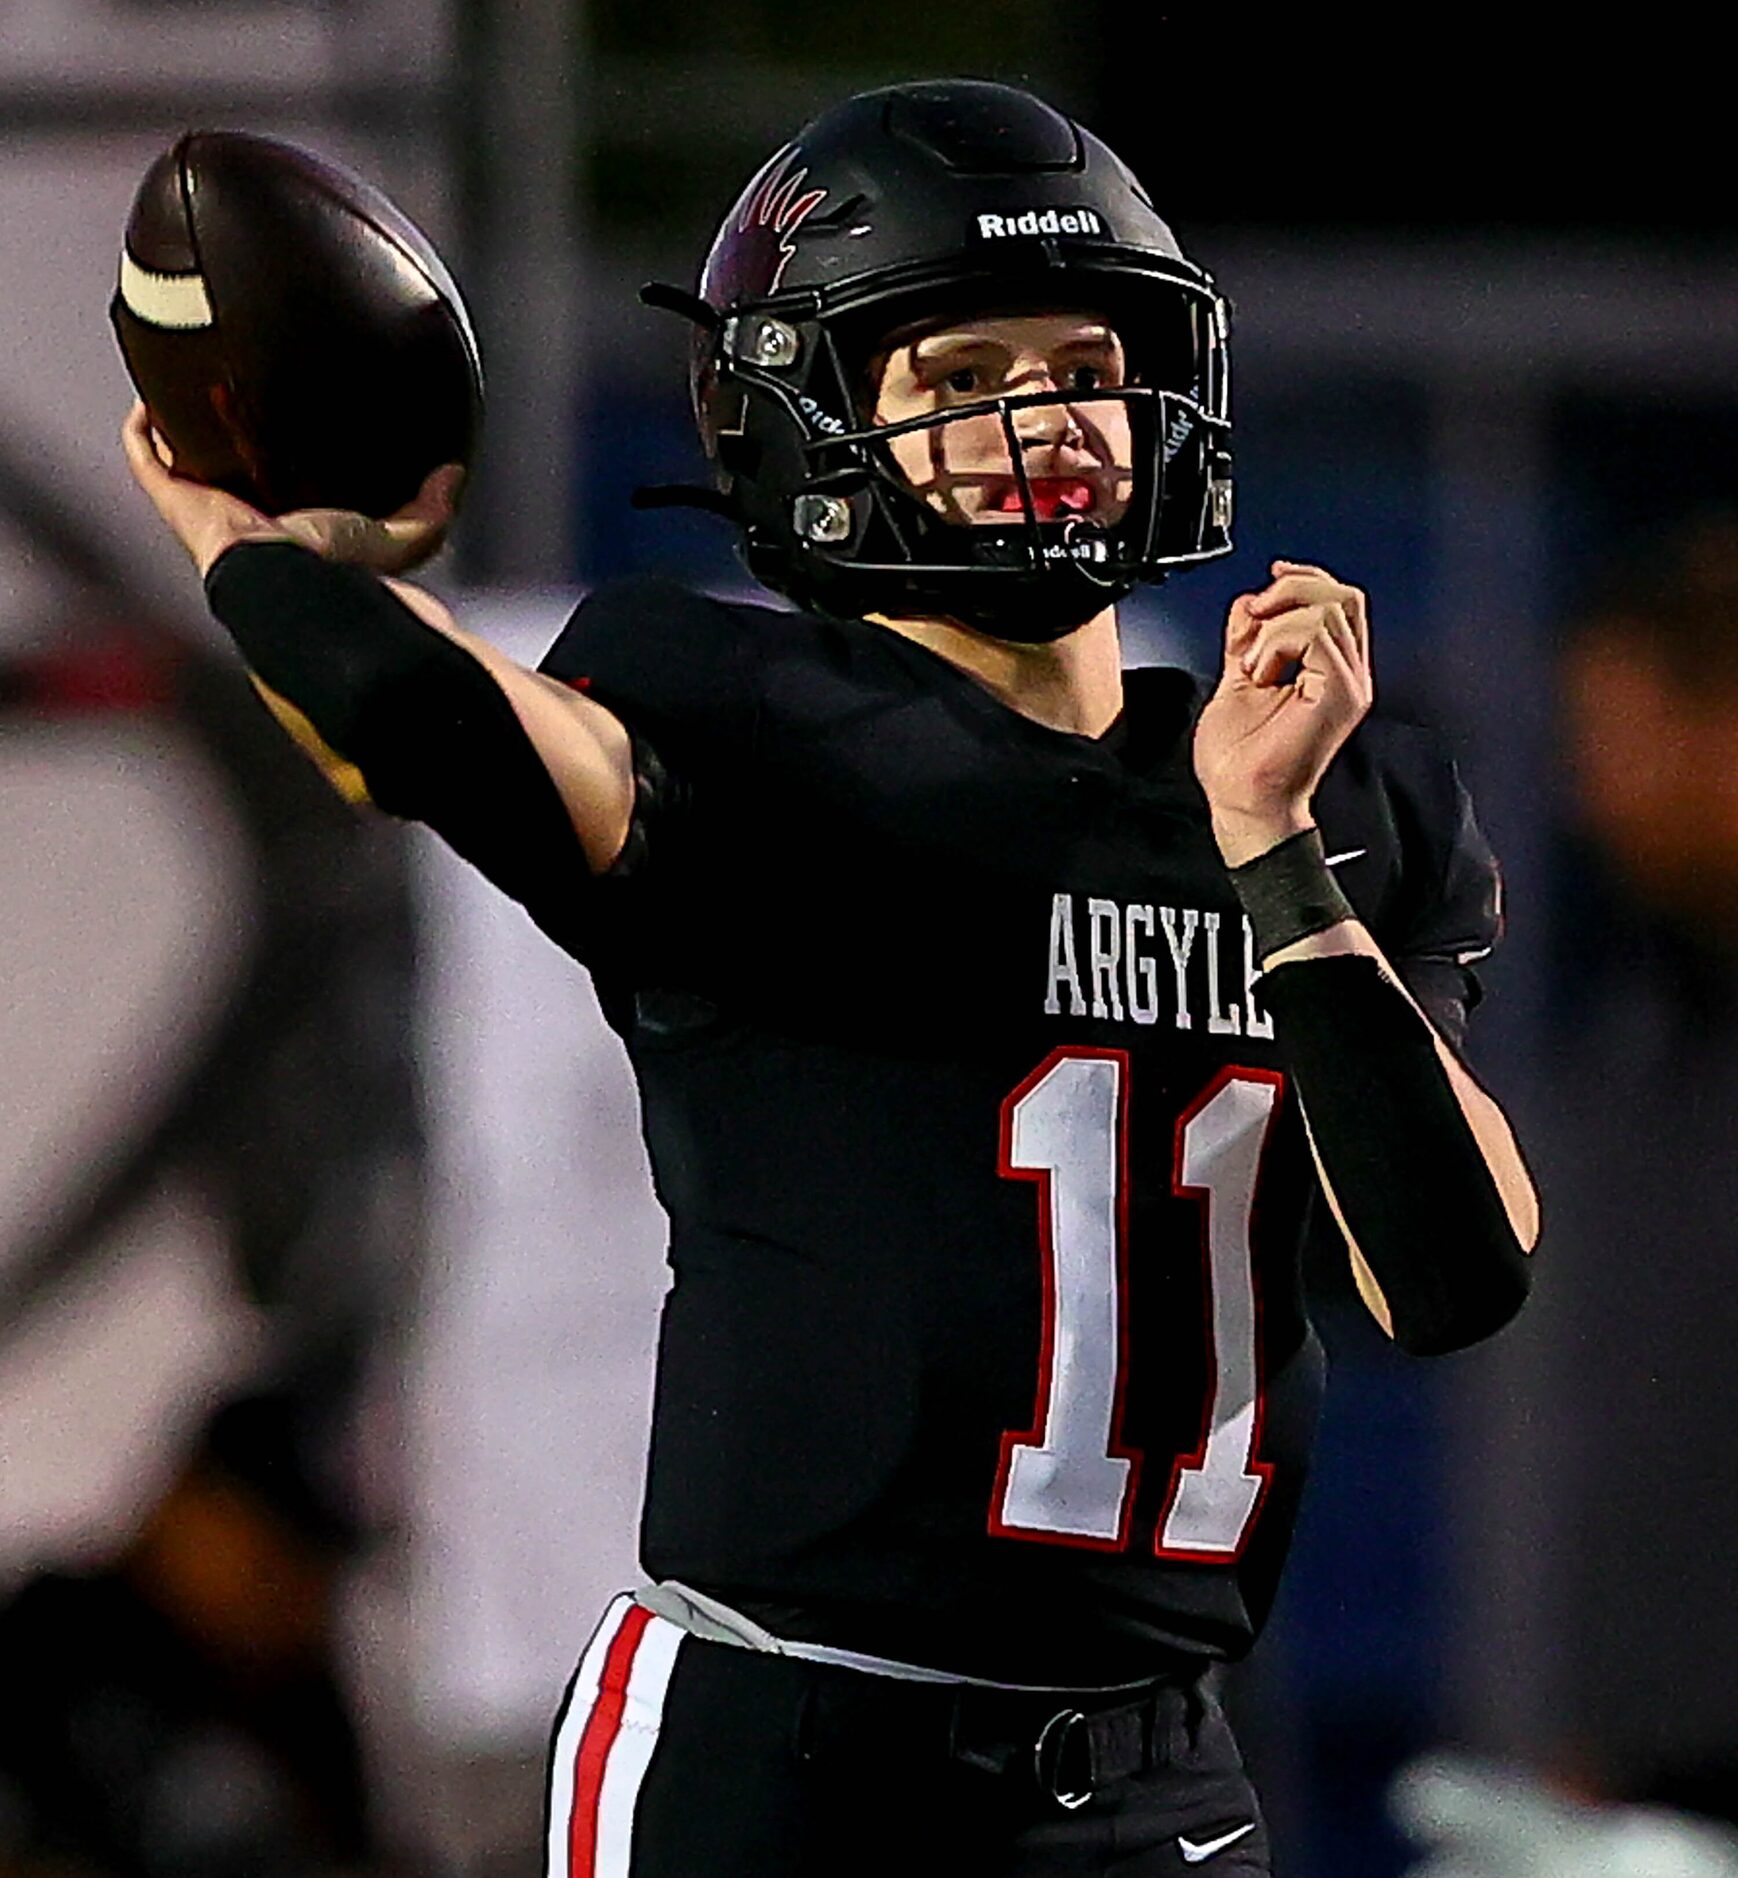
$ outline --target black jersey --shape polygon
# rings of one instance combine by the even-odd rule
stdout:
[[[1317,1185],[1241,912],[1217,854],[1189,755],[1201,686],[1175,669],[1130,672],[1123,718],[1098,741],[1025,719],[940,657],[882,627],[714,602],[660,581],[606,588],[582,605],[543,665],[619,714],[656,768],[625,863],[579,892],[558,883],[530,909],[592,972],[638,1075],[653,1172],[672,1232],[642,1554],[648,1572],[701,1587],[788,1635],[1007,1681],[1090,1685],[1132,1680],[1185,1653],[1237,1656],[1265,1618],[1294,1519],[1324,1375],[1300,1288],[1300,1248]],[[1475,962],[1495,939],[1494,869],[1449,766],[1412,731],[1370,723],[1338,757],[1315,803],[1332,863],[1351,901],[1442,1028],[1458,1036]]]

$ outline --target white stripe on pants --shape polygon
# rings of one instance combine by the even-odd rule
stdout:
[[[583,1655],[558,1726],[551,1756],[547,1878],[629,1878],[634,1807],[657,1741],[667,1689],[686,1633],[666,1620],[640,1612],[630,1595],[613,1599]],[[624,1628],[644,1623],[628,1664],[625,1691],[604,1689],[605,1671]],[[611,1726],[606,1712],[587,1738],[601,1698],[621,1704],[619,1721]],[[579,1869],[574,1865],[574,1845],[592,1839],[596,1853]],[[593,1818],[576,1822],[575,1814],[583,1809]]]

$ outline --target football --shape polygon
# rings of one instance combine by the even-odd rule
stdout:
[[[234,493],[272,515],[307,507],[345,508],[384,517],[411,500],[432,468],[472,461],[482,421],[483,383],[477,342],[460,291],[431,243],[387,197],[351,171],[291,144],[235,131],[193,131],[182,136],[146,171],[130,211],[111,316],[129,372],[179,472]]]

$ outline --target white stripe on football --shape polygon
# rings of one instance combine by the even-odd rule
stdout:
[[[143,267],[123,248],[120,263],[119,291],[125,304],[138,318],[153,326],[175,330],[195,330],[209,327],[215,322],[204,278],[198,273],[176,274],[157,273]]]

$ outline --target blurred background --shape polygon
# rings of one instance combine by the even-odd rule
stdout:
[[[1106,136],[1233,298],[1239,551],[1130,607],[1130,656],[1207,664],[1226,603],[1280,555],[1323,562],[1372,591],[1384,701],[1449,738],[1507,869],[1512,917],[1472,1053],[1523,1129],[1546,1195],[1547,1247],[1528,1315],[1492,1347],[1426,1366],[1394,1357],[1328,1273],[1320,1313],[1336,1362],[1318,1471],[1279,1613],[1232,1693],[1291,1878],[1390,1878],[1419,1856],[1389,1814],[1394,1774],[1423,1751],[1460,1747],[1569,1797],[1738,1816],[1738,946],[1738,214],[1717,156],[1719,48],[1664,20],[1526,34],[1513,10],[1334,21],[1318,9],[847,0],[813,11],[755,0],[0,0],[0,1688],[0,1878],[533,1872],[541,1826],[540,1755],[555,1703],[604,1596],[629,1578],[662,1263],[624,1064],[577,972],[430,842],[347,810],[272,730],[204,617],[193,579],[124,476],[114,436],[130,394],[106,322],[123,219],[145,165],[183,127],[246,126],[314,145],[386,186],[447,252],[473,303],[491,384],[488,448],[442,584],[472,624],[535,660],[585,584],[645,566],[740,587],[719,523],[627,507],[633,486],[694,476],[680,325],[636,305],[642,280],[691,281],[716,220],[753,168],[818,107],[872,83],[954,73],[1026,82]]]

